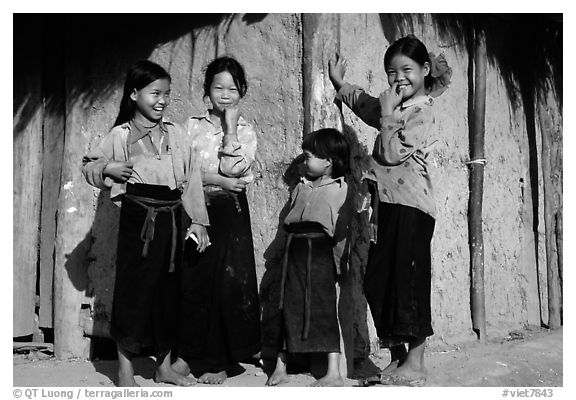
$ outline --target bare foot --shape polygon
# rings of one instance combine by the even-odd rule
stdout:
[[[271,376],[267,379],[266,386],[275,386],[284,383],[288,383],[290,380],[285,370],[275,370]]]
[[[213,373],[207,372],[202,375],[198,380],[199,383],[209,384],[216,385],[222,384],[227,378],[227,374],[226,371],[219,371],[221,372]]]
[[[154,381],[157,383],[168,383],[173,384],[179,386],[189,386],[193,385],[197,382],[192,379],[179,374],[174,370],[169,367],[167,368],[158,368],[155,373]]]
[[[137,384],[132,373],[124,373],[120,371],[118,373],[118,381],[117,386],[120,387],[138,387],[141,386]]]
[[[189,366],[185,361],[180,358],[178,358],[171,366],[172,369],[179,374],[185,377],[189,375],[191,371]]]
[[[397,368],[393,371],[393,375],[399,376],[406,379],[411,380],[425,379],[427,376],[427,372],[425,368],[421,367],[420,369],[416,369],[412,366],[405,362],[404,364]]]
[[[391,373],[397,369],[399,364],[399,360],[396,360],[392,361],[382,370],[380,374],[382,375],[386,375]]]
[[[339,387],[344,386],[344,382],[343,378],[339,375],[327,375],[308,385],[311,387]]]

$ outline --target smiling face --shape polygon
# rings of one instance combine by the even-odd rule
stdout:
[[[403,101],[413,97],[425,94],[425,77],[430,73],[430,66],[427,62],[422,66],[411,58],[401,54],[398,54],[392,58],[388,66],[386,66],[386,73],[388,77],[388,82],[391,87],[394,83],[398,83],[397,90],[403,89],[402,98]]]
[[[136,104],[136,113],[139,114],[151,122],[157,122],[162,118],[165,108],[170,104],[170,81],[167,79],[159,79],[152,82],[145,87],[139,90],[134,89],[134,90],[130,97]]]
[[[213,112],[218,115],[223,115],[226,108],[237,106],[241,97],[238,87],[237,87],[231,74],[226,70],[215,75],[211,84],[210,87],[209,97],[213,107]]]

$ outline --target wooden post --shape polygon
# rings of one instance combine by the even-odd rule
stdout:
[[[334,128],[342,131],[343,125],[341,111],[334,103],[335,91],[329,78],[328,69],[328,63],[339,49],[339,18],[337,14],[302,14],[303,47],[303,97],[304,119],[304,134],[323,128]],[[339,319],[341,343],[340,373],[345,377],[353,373],[354,330],[353,321],[353,304],[340,304],[341,290],[349,290],[345,284],[337,286],[338,315]],[[318,370],[322,369],[318,365]]]
[[[41,72],[42,61],[41,57],[40,22],[35,19],[33,24],[25,23],[15,15],[14,32],[14,82],[18,82],[14,86],[13,145],[13,337],[27,336],[34,333],[35,321],[35,307],[41,197],[42,151],[42,126],[43,112]]]
[[[562,183],[558,170],[561,166],[561,162],[557,163],[558,148],[562,143],[561,123],[555,120],[551,106],[554,102],[553,96],[549,93],[547,97],[537,96],[538,117],[542,140],[541,156],[544,191],[544,206],[545,240],[547,273],[548,311],[548,325],[550,329],[557,329],[562,325],[561,316],[561,292],[559,275],[560,263],[557,243],[562,243],[561,230],[558,238],[558,213],[562,206],[561,202],[562,194]]]
[[[335,92],[329,78],[328,69],[328,62],[335,54],[338,49],[338,14],[302,14],[303,44],[303,96],[304,118],[304,135],[315,130],[328,127],[342,130],[342,120],[340,110],[334,104]]]
[[[485,36],[481,29],[475,27],[474,79],[474,88],[472,132],[470,147],[470,179],[469,216],[469,238],[472,278],[471,298],[473,327],[477,332],[481,342],[485,342],[486,336],[485,298],[484,287],[484,252],[482,226],[482,205],[483,199],[484,155],[485,114],[486,92],[486,72],[487,60]]]
[[[59,198],[57,208],[57,228],[55,252],[54,285],[54,352],[57,359],[80,358],[88,358],[90,340],[85,338],[81,322],[81,307],[87,283],[87,253],[90,247],[91,235],[93,191],[85,182],[81,172],[81,160],[87,149],[87,135],[85,130],[88,104],[84,104],[83,94],[87,92],[85,78],[90,60],[88,55],[75,47],[74,51],[67,52],[65,85],[66,109],[65,137],[63,149],[63,159]],[[66,50],[71,45],[66,42]]]
[[[41,230],[40,234],[39,287],[40,304],[39,309],[39,327],[53,328],[53,285],[54,257],[56,233],[56,217],[63,157],[65,119],[64,78],[65,67],[64,62],[64,44],[61,40],[64,35],[64,25],[56,24],[52,29],[44,30],[45,42],[51,44],[44,47],[43,89],[44,87],[45,109],[43,128],[43,153]]]

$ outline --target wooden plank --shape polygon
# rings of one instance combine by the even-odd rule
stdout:
[[[87,148],[85,134],[87,110],[83,95],[89,91],[85,77],[89,71],[90,59],[87,49],[79,48],[75,42],[75,38],[68,37],[66,45],[66,73],[65,77],[66,117],[60,192],[57,207],[57,226],[55,250],[54,284],[54,352],[57,359],[88,358],[90,341],[85,337],[80,321],[81,305],[88,282],[86,267],[86,261],[91,239],[90,229],[92,221],[92,207],[93,193],[91,188],[86,184],[81,172],[81,159]]]
[[[14,41],[14,81],[19,83],[14,85],[13,152],[13,338],[33,334],[34,324],[36,285],[36,272],[38,256],[40,202],[41,196],[42,149],[42,108],[40,67],[41,61],[38,37],[35,37],[33,28],[29,33],[25,29],[28,25],[19,24],[16,18],[14,26],[15,30]]]
[[[548,325],[550,329],[556,329],[562,326],[561,315],[561,292],[559,272],[560,268],[559,264],[557,244],[557,215],[559,206],[557,198],[561,198],[561,183],[553,170],[553,163],[557,157],[556,148],[561,141],[561,126],[556,121],[548,103],[551,99],[538,98],[537,105],[539,123],[542,140],[541,159],[544,193],[544,206],[545,238],[548,296]]]
[[[44,49],[43,85],[45,100],[43,139],[43,149],[44,153],[42,179],[42,201],[40,242],[39,287],[40,304],[39,309],[39,327],[53,328],[53,279],[57,205],[59,193],[64,139],[65,118],[64,95],[64,51],[63,42],[59,39],[64,37],[63,25],[57,24],[44,32],[46,36],[46,42],[51,44]]]

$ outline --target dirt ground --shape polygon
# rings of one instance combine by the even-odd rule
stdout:
[[[511,332],[505,339],[484,344],[470,343],[448,350],[430,348],[427,353],[426,360],[429,376],[425,386],[434,387],[563,387],[563,329],[554,331],[536,330]],[[13,387],[113,387],[116,369],[116,360],[70,361],[60,361],[55,359],[48,350],[14,351],[13,362]],[[245,371],[228,379],[223,386],[236,387],[262,387],[268,377],[259,364],[240,364]],[[358,386],[358,378],[370,376],[389,362],[388,350],[381,350],[356,367],[354,379],[346,379],[346,386]],[[156,383],[152,379],[154,368],[154,360],[145,356],[135,360],[136,382],[145,387],[170,386]],[[283,386],[301,387],[309,385],[315,379],[307,373],[290,374],[291,381]]]

